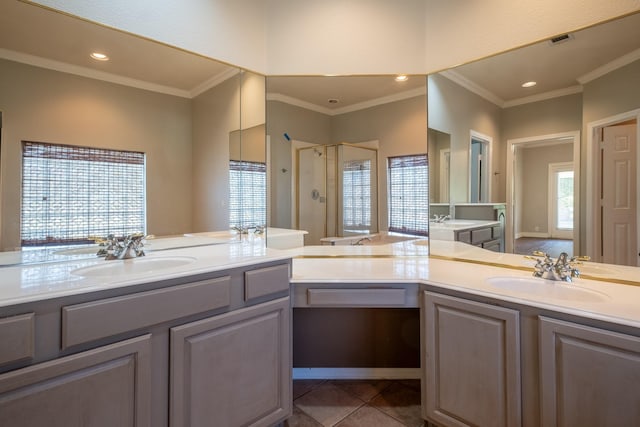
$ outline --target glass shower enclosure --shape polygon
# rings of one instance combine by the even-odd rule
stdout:
[[[316,145],[298,149],[296,158],[298,175],[296,194],[296,228],[308,231],[304,244],[311,245],[319,245],[324,237],[341,237],[378,232],[377,198],[377,150],[373,148],[361,147],[346,142],[332,145]]]

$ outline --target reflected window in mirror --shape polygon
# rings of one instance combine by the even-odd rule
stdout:
[[[78,244],[91,242],[90,237],[95,236],[105,237],[110,234],[120,236],[146,232],[145,198],[145,153],[33,142],[23,142],[22,177],[21,246],[38,246],[56,244]]]
[[[428,162],[427,154],[392,157],[388,158],[388,176],[389,230],[403,233],[419,235],[428,235],[429,209],[429,200],[428,191],[429,185]]]
[[[372,192],[371,177],[372,163],[370,159],[358,159],[343,161],[343,191],[342,195],[343,199],[343,228],[345,233],[367,233],[371,232],[372,217],[371,212],[371,196]]]
[[[229,169],[230,195],[229,208],[230,216],[229,220],[230,228],[245,229],[265,226],[266,222],[266,163],[246,161],[230,160]]]

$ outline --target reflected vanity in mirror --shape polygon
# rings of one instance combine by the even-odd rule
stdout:
[[[640,127],[640,14],[635,14],[431,75],[428,80],[432,212],[457,218],[471,219],[468,213],[478,201],[505,207],[505,248],[507,252],[528,253],[535,248],[549,253],[559,249],[573,255],[588,255],[595,261],[617,264],[640,265],[639,186],[637,139]],[[474,155],[473,142],[477,137],[488,139],[488,158]],[[447,185],[442,164],[445,151],[449,150],[449,195],[443,195]],[[480,175],[479,159],[483,160],[487,170]],[[475,178],[481,175],[487,179],[486,187]],[[482,197],[483,190],[489,199]]]
[[[395,76],[297,77],[290,76],[269,77],[266,84],[267,98],[267,132],[269,143],[270,172],[269,221],[270,226],[306,231],[305,245],[354,243],[364,236],[393,229],[393,215],[401,215],[397,210],[389,209],[390,179],[388,171],[390,160],[413,156],[423,156],[426,172],[426,76],[410,76],[404,81],[396,81]],[[410,208],[420,212],[425,234],[428,214],[427,181],[425,174],[422,191],[416,191],[415,195],[423,197],[410,202]],[[405,218],[414,215],[407,210]]]
[[[86,242],[90,236],[121,235],[136,232],[177,238],[181,245],[226,242],[234,236],[229,231],[229,213],[230,135],[238,131],[235,156],[242,161],[244,153],[250,153],[254,161],[254,147],[243,147],[242,138],[254,139],[254,132],[262,133],[262,159],[264,164],[264,77],[214,60],[114,30],[97,24],[22,2],[3,2],[0,8],[0,106],[2,110],[0,212],[0,250],[9,251],[29,247],[24,227],[29,224],[41,234],[40,241],[53,245]],[[70,159],[58,159],[58,164],[47,166],[33,176],[37,179],[47,174],[58,174],[74,188],[64,190],[65,197],[41,187],[30,202],[23,197],[27,192],[23,167],[23,141],[86,149],[88,166],[84,175],[76,165],[62,167]],[[142,154],[141,207],[134,212],[129,209],[135,204],[124,196],[134,192],[131,185],[116,193],[116,172],[105,172],[96,150],[106,150],[116,157],[132,152]],[[17,253],[17,260],[45,261],[35,251],[23,250]],[[92,250],[78,248],[71,252],[47,251],[62,256],[92,256]],[[134,216],[145,218],[135,231],[127,228]],[[97,61],[89,55],[97,51],[108,55],[108,60]],[[147,243],[149,251],[165,245],[156,240]],[[197,236],[193,233],[220,231],[220,236]],[[27,210],[37,216],[25,218]]]

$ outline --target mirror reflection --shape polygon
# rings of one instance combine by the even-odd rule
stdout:
[[[640,117],[640,15],[636,14],[568,34],[429,76],[428,90],[430,151],[432,210],[459,219],[473,219],[483,210],[487,216],[497,219],[502,212],[505,216],[505,248],[507,252],[528,253],[535,249],[554,254],[564,251],[572,255],[588,255],[595,261],[627,265],[640,265],[638,160],[637,141]],[[450,158],[442,160],[448,149]],[[448,181],[442,175],[449,172]]]
[[[311,77],[271,76],[267,78],[267,132],[269,143],[270,170],[269,223],[272,227],[291,228],[304,231],[304,245],[351,244],[364,236],[385,231],[426,234],[428,221],[428,192],[426,174],[426,80],[424,76],[410,76],[403,81],[397,81],[394,76]],[[403,196],[400,183],[424,169],[424,180],[415,179],[422,187]]]
[[[261,161],[264,165],[264,77],[210,59],[133,36],[89,22],[21,2],[3,2],[0,8],[0,107],[2,111],[0,211],[0,248],[6,252],[41,244],[54,245],[90,242],[90,237],[136,233],[192,239],[187,244],[225,242],[230,240],[230,160],[234,160]],[[140,155],[141,178],[135,183],[122,181],[135,161],[127,160],[133,154]],[[43,164],[27,173],[25,158],[34,156]],[[26,142],[47,145],[49,151],[27,149]],[[108,55],[108,60],[96,60],[89,56],[94,51]],[[30,252],[34,261],[41,260],[31,251],[21,250],[17,263]],[[148,249],[161,249],[160,241],[148,241]],[[256,155],[256,139],[261,140],[262,154]],[[70,154],[59,154],[62,147],[71,148]],[[262,226],[264,222],[264,195],[262,200]],[[241,222],[241,226],[258,225]]]

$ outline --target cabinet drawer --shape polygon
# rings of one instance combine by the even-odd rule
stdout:
[[[0,365],[11,362],[34,357],[34,323],[35,317],[34,312],[0,319]]]
[[[457,237],[456,240],[462,242],[467,243],[471,243],[471,232],[469,231],[461,231],[457,233]]]
[[[492,237],[495,239],[497,239],[501,237],[502,235],[502,227],[500,226],[494,226],[496,227],[492,227]]]
[[[492,229],[490,228],[481,228],[483,229],[471,230],[471,242],[472,244],[481,243],[485,241],[493,239],[492,238]]]
[[[485,249],[497,252],[500,252],[500,240],[491,240],[482,243],[482,247]]]
[[[375,307],[404,306],[406,303],[406,289],[384,288],[372,288],[370,289],[308,289],[307,294],[307,303],[311,306],[344,306],[355,307],[360,306]]]
[[[62,312],[62,347],[64,348],[129,331],[138,329],[194,314],[230,305],[230,292],[231,280],[229,276],[224,277],[196,282],[172,287],[63,307]]]
[[[253,270],[245,272],[245,300],[249,300],[255,298],[271,294],[287,291],[289,290],[289,266],[287,264]]]

